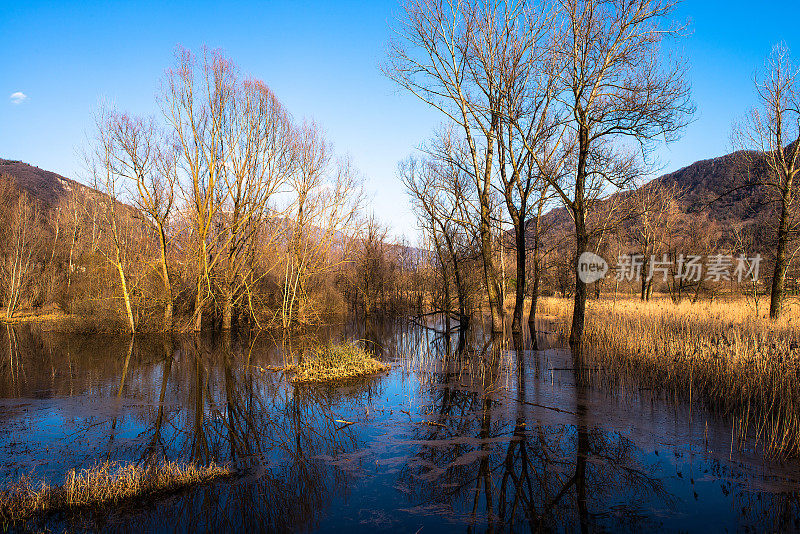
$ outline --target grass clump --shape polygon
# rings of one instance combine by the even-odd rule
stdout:
[[[287,372],[290,373],[290,382],[295,384],[306,383],[322,383],[354,379],[379,373],[391,369],[390,365],[376,360],[365,350],[354,344],[344,343],[342,344],[330,344],[318,346],[312,350],[312,356],[303,360],[300,364],[287,368]]]
[[[0,521],[6,525],[25,521],[37,515],[80,508],[90,508],[150,494],[173,491],[233,474],[230,469],[213,463],[203,467],[175,462],[168,462],[147,466],[136,464],[121,465],[114,462],[107,462],[91,468],[78,471],[70,470],[66,475],[63,485],[53,487],[44,481],[35,484],[29,477],[24,477],[0,492]]]

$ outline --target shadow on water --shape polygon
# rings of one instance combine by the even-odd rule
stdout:
[[[5,484],[26,474],[58,483],[69,469],[89,467],[103,461],[155,463],[164,460],[228,463],[237,469],[237,477],[146,502],[37,520],[26,528],[61,530],[102,529],[118,531],[220,531],[461,530],[469,532],[531,531],[797,529],[799,464],[767,462],[754,450],[731,450],[731,424],[697,407],[636,388],[603,388],[590,354],[577,355],[550,345],[545,328],[538,328],[536,351],[528,333],[498,340],[437,316],[417,322],[374,321],[287,339],[241,335],[139,336],[135,337],[74,336],[8,327],[0,338],[0,478]],[[357,340],[395,368],[390,373],[339,387],[294,387],[270,367],[301,360],[319,340]]]

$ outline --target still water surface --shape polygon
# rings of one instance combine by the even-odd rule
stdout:
[[[637,388],[635,379],[609,382],[586,354],[585,368],[577,368],[570,353],[540,340],[544,350],[530,351],[530,339],[489,341],[476,332],[443,334],[442,325],[401,323],[335,328],[284,341],[267,335],[155,337],[76,336],[5,327],[0,335],[0,482],[7,483],[24,474],[60,483],[68,469],[89,467],[101,461],[148,462],[160,459],[227,463],[237,468],[238,476],[159,500],[125,504],[98,512],[52,517],[28,527],[57,530],[164,531],[276,531],[425,532],[663,530],[677,531],[792,530],[800,529],[800,463],[765,461],[755,447],[731,448],[731,423],[698,405]],[[266,369],[303,356],[308,345],[320,339],[359,340],[395,367],[383,375],[339,388],[290,386],[281,373]]]

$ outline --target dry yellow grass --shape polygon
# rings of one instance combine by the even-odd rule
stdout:
[[[648,303],[630,299],[615,301],[603,299],[588,302],[584,343],[592,349],[583,353],[616,374],[634,377],[647,387],[667,389],[705,402],[720,413],[733,416],[740,438],[748,435],[757,439],[769,456],[798,455],[800,451],[800,330],[796,325],[797,317],[790,314],[775,322],[756,316],[751,306],[742,300],[674,304],[668,300],[658,300]],[[572,303],[562,299],[542,299],[541,313],[555,315],[562,325],[560,334],[568,336]]]
[[[290,379],[291,383],[321,383],[346,380],[372,375],[388,370],[392,367],[375,359],[366,351],[354,344],[344,343],[338,344],[321,345],[312,350],[312,356],[307,358],[298,365],[287,367],[286,371],[291,375]]]
[[[45,482],[35,483],[25,476],[0,493],[0,521],[6,525],[27,520],[38,514],[77,508],[97,506],[157,492],[173,491],[185,487],[210,481],[217,478],[228,476],[232,473],[229,468],[213,464],[202,467],[174,462],[167,462],[152,466],[145,466],[138,464],[121,465],[107,462],[89,469],[67,472],[63,486],[50,486]]]
[[[11,318],[7,317],[6,312],[3,310],[0,314],[0,322],[12,324],[35,323],[44,323],[58,321],[64,321],[74,319],[74,317],[60,312],[51,313],[31,314],[26,315],[18,314]]]

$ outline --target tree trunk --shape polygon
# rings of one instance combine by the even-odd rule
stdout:
[[[501,332],[503,329],[503,314],[504,316],[503,303],[500,301],[501,297],[501,292],[497,282],[497,277],[492,250],[492,240],[491,231],[489,223],[489,206],[482,202],[481,209],[480,238],[481,236],[481,251],[484,269],[484,277],[486,285],[492,322],[491,327],[493,333]]]
[[[125,274],[122,265],[119,261],[116,265],[119,275],[128,320],[131,333],[135,333],[135,323],[128,291]]]
[[[647,277],[643,275],[641,278],[641,282],[640,299],[641,301],[645,301],[647,298],[647,288],[648,282]],[[643,269],[644,271],[644,266]]]
[[[229,331],[232,325],[233,304],[234,300],[236,270],[235,263],[238,260],[236,252],[232,246],[227,257],[223,294],[222,330]]]
[[[542,204],[540,203],[539,208],[535,222],[534,235],[533,266],[533,285],[531,295],[531,302],[528,320],[532,343],[532,350],[538,350],[536,323],[536,315],[538,304],[540,280],[539,247],[540,249],[540,224],[541,220]]]
[[[160,237],[161,251],[161,259],[162,275],[164,283],[165,298],[166,300],[165,305],[163,330],[172,330],[173,324],[173,304],[171,280],[169,275],[166,251],[166,238],[162,229]]]
[[[232,302],[233,300],[230,288],[226,288],[223,303],[222,329],[226,331],[231,330],[232,318],[232,309],[233,307]]]
[[[444,307],[443,307],[445,323],[445,337],[449,345],[451,326],[451,304],[450,283],[447,274],[447,270],[446,263],[440,251],[439,252],[440,262],[442,270],[443,285],[444,293]],[[449,347],[446,354],[450,354]]]
[[[526,284],[526,229],[525,220],[515,222],[516,254],[516,280],[515,305],[513,314],[512,327],[512,332],[520,332],[524,313],[524,304]]]
[[[535,255],[534,258],[534,263],[533,284],[532,289],[530,311],[528,320],[531,337],[532,346],[532,350],[538,350],[537,332],[536,325],[536,316],[539,294],[540,276],[538,262]]]
[[[774,320],[778,318],[781,314],[785,290],[785,280],[787,268],[788,224],[788,200],[784,192],[778,231],[776,256],[771,289],[770,312],[770,318]]]
[[[580,349],[585,321],[586,293],[586,284],[580,279],[578,262],[580,257],[588,248],[588,234],[586,228],[586,216],[585,193],[586,169],[589,149],[588,130],[581,126],[579,133],[579,149],[576,173],[575,190],[572,209],[575,224],[576,246],[576,251],[573,263],[573,271],[575,278],[575,287],[573,317],[569,342],[570,346],[574,349]]]
[[[486,156],[482,179],[483,183],[479,184],[480,208],[480,228],[481,250],[484,267],[484,277],[486,285],[492,320],[492,333],[502,332],[504,325],[504,304],[502,300],[502,291],[498,284],[496,268],[494,264],[492,240],[490,221],[490,203],[493,155],[494,151],[494,135],[497,128],[499,117],[494,113],[491,122],[491,130],[487,136]],[[475,169],[479,169],[473,147],[473,164]]]
[[[205,237],[203,237],[200,245],[198,267],[197,291],[195,304],[194,317],[194,331],[197,332],[201,331],[203,310],[205,298],[205,278],[208,273],[207,252],[205,242]]]
[[[173,304],[171,298],[168,299],[165,306],[164,317],[164,330],[167,331],[172,330],[173,326]]]
[[[441,262],[442,270],[443,285],[444,295],[444,303],[443,310],[445,314],[449,326],[449,322],[451,313],[451,304],[450,285],[449,280],[447,276],[446,269],[446,265],[444,261]]]
[[[585,284],[578,275],[578,260],[581,254],[587,251],[588,247],[588,237],[585,226],[584,213],[580,209],[576,215],[576,252],[573,264],[575,275],[575,283],[574,306],[571,330],[569,341],[571,347],[577,347],[581,344],[585,322],[585,313],[587,293]]]
[[[457,293],[459,309],[459,320],[462,327],[466,327],[469,322],[469,315],[467,309],[467,291],[462,277],[460,273],[460,266],[457,260],[454,257],[454,273],[457,289]]]
[[[71,284],[71,276],[73,269],[73,254],[77,237],[77,222],[72,235],[69,254],[69,258],[67,278],[67,288],[68,294]]]
[[[462,276],[461,277],[460,265],[451,236],[443,229],[443,235],[453,264],[454,274],[454,280],[456,285],[459,311],[459,321],[464,327],[468,322],[466,302],[466,288]]]
[[[197,286],[197,290],[193,320],[194,320],[194,332],[200,332],[202,325],[203,303],[204,298],[203,293],[204,288],[203,279],[202,275],[198,275]]]

